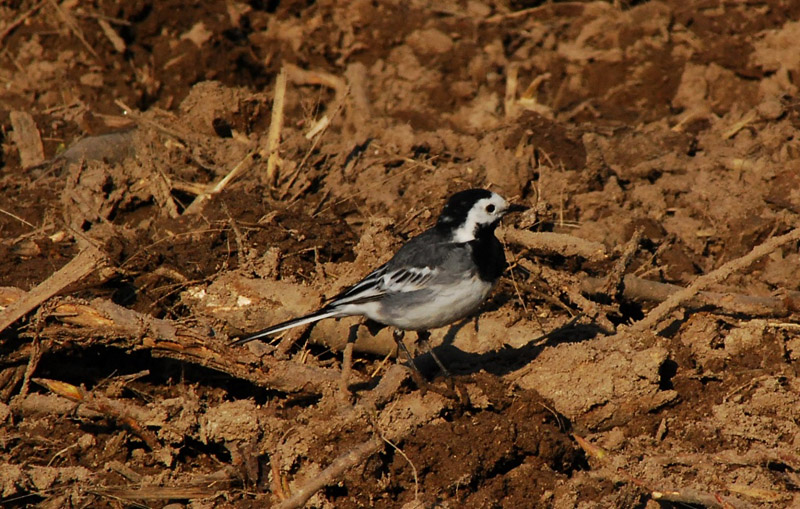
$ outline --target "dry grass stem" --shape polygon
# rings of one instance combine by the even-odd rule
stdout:
[[[226,188],[228,184],[241,174],[251,167],[256,150],[252,150],[246,155],[221,179],[212,187],[207,189],[203,194],[197,196],[193,202],[185,209],[184,214],[195,214],[200,212],[207,201]]]
[[[83,32],[72,15],[61,8],[59,4],[54,0],[49,0],[50,3],[54,10],[58,13],[74,36],[78,39],[88,52],[96,59],[100,58],[94,48],[89,44],[84,35]]]
[[[277,77],[273,102],[271,121],[267,141],[267,182],[271,187],[276,182],[277,176],[277,172],[280,162],[280,158],[278,151],[280,140],[280,136],[283,125],[284,117],[284,103],[287,79],[287,73],[286,68],[283,68]]]

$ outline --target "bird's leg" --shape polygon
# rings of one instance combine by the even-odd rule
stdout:
[[[435,391],[454,400],[459,401],[462,406],[469,407],[469,397],[467,391],[461,384],[456,384],[455,380],[449,371],[435,354],[429,342],[430,331],[417,331],[418,339],[426,348],[442,372],[445,376],[446,391]]]
[[[404,354],[411,368],[418,372],[419,372],[409,351],[403,341],[404,331],[397,329],[393,329],[393,338],[398,347]]]
[[[430,331],[418,331],[418,340],[423,344],[430,354],[444,375],[449,378],[452,377],[450,373],[434,352],[428,340],[430,336]]]
[[[421,391],[425,391],[428,385],[425,381],[421,373],[417,367],[411,355],[403,341],[404,331],[397,329],[393,329],[393,338],[397,345],[399,350],[402,350],[408,361],[412,376],[415,382]]]

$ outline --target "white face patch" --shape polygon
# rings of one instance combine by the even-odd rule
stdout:
[[[488,226],[500,220],[506,212],[508,208],[508,202],[498,194],[493,193],[490,197],[482,199],[476,202],[470,210],[463,224],[454,231],[454,241],[460,243],[474,241],[479,226]]]

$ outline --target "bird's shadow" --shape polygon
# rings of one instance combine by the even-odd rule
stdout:
[[[572,343],[584,341],[605,333],[601,327],[593,323],[579,323],[575,320],[545,334],[532,339],[520,347],[506,347],[499,350],[482,353],[466,352],[454,346],[454,340],[460,329],[471,323],[474,319],[466,319],[451,326],[447,332],[442,343],[434,348],[435,353],[453,375],[467,375],[483,371],[500,376],[516,371],[533,361],[546,347],[566,343]],[[419,370],[427,377],[436,376],[439,370],[430,353],[426,352],[417,356],[414,361]]]

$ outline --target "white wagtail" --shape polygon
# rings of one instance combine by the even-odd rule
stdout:
[[[238,339],[232,344],[242,344],[276,334],[285,330],[327,318],[359,315],[395,328],[394,339],[414,364],[402,341],[403,330],[413,330],[424,334],[430,329],[442,327],[473,314],[487,298],[506,267],[504,251],[494,232],[501,219],[509,212],[522,210],[526,207],[510,204],[500,195],[484,189],[471,189],[459,192],[450,197],[434,227],[413,238],[400,248],[393,258],[370,273],[363,280],[334,297],[328,304],[313,313],[272,326],[249,336]],[[433,356],[440,368],[446,372],[443,365]]]

